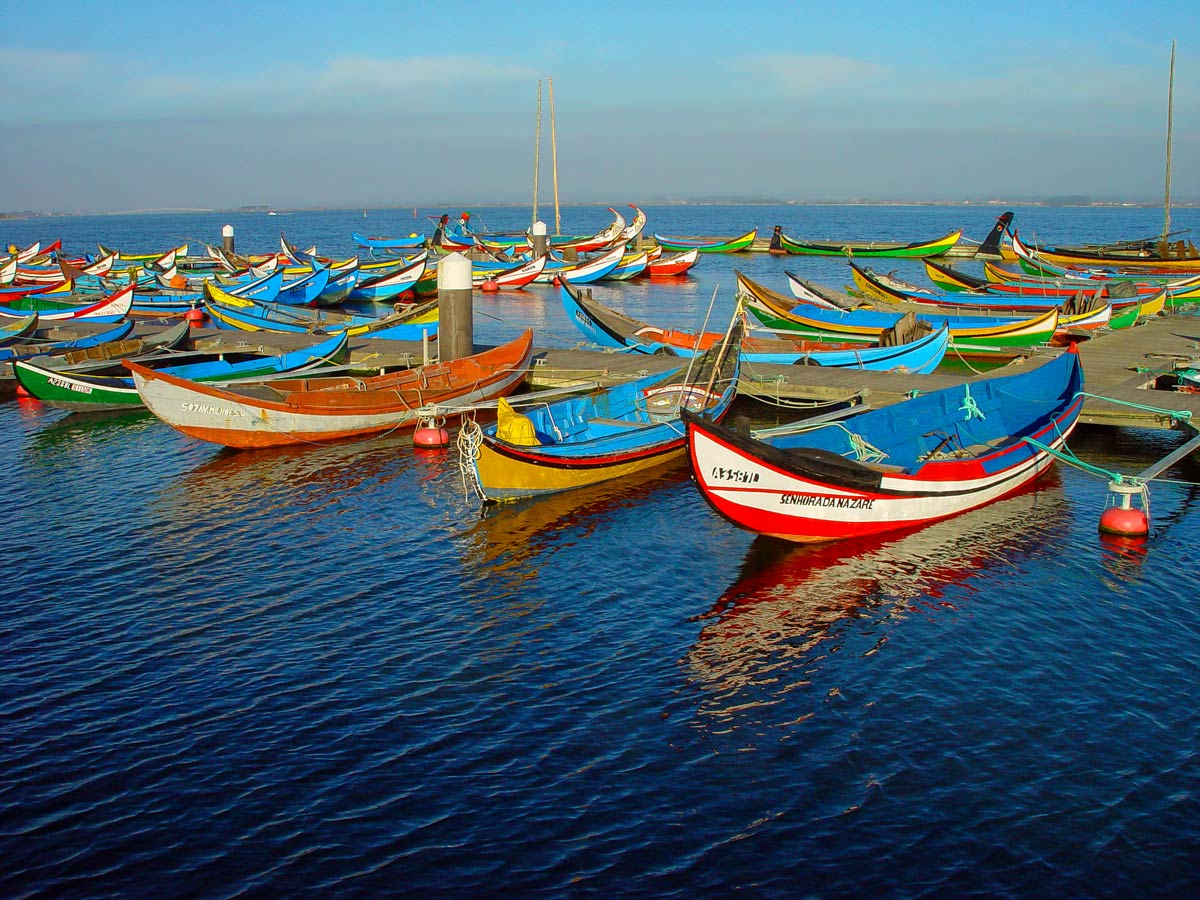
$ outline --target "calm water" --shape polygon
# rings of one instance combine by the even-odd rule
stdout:
[[[1200,719],[1192,688],[1200,680],[1198,464],[1185,461],[1152,489],[1154,535],[1140,551],[1103,545],[1096,534],[1104,482],[1062,467],[1034,490],[927,529],[877,540],[795,550],[733,529],[710,512],[681,471],[481,513],[464,495],[453,455],[416,456],[408,439],[238,454],[185,438],[146,414],[81,417],[12,400],[0,403],[0,450],[8,496],[0,517],[8,542],[0,621],[0,897],[382,895],[453,897],[769,896],[774,897],[1177,897],[1200,889]],[[147,251],[187,236],[218,241],[221,223],[234,223],[240,250],[269,250],[277,236],[345,254],[362,213],[97,218],[5,223],[5,243],[60,237],[76,252],[102,242]],[[649,210],[651,231],[729,234],[780,223],[792,236],[919,238],[961,227],[981,239],[995,213],[981,208],[677,207]],[[846,281],[845,263],[759,257],[706,257],[685,284],[605,288],[604,299],[656,322],[697,326],[716,290],[716,316],[728,316],[734,265],[781,289],[786,266],[833,287]],[[543,346],[577,341],[550,288],[479,299],[476,338],[496,341],[532,322]],[[1020,229],[1062,242],[1151,234],[1162,224],[1155,210],[1017,210]],[[1084,459],[1133,473],[1180,444],[1174,435],[1082,430],[1071,443]],[[413,231],[412,211],[368,213],[372,234]],[[608,220],[604,209],[566,209],[564,230],[591,232]],[[526,225],[528,211],[480,209],[492,230]],[[1176,211],[1176,227],[1200,227],[1197,211]]]

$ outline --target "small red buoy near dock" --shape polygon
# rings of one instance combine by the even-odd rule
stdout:
[[[446,428],[444,418],[436,415],[420,416],[418,425],[413,434],[414,447],[429,450],[443,449],[449,446],[450,436]]]
[[[1099,521],[1099,531],[1104,534],[1128,537],[1143,537],[1149,534],[1149,517],[1146,510],[1147,500],[1147,492],[1144,484],[1121,481],[1114,481],[1109,483],[1110,505],[1104,510]],[[1135,495],[1141,497],[1142,507],[1133,506],[1132,499]]]
[[[206,320],[207,316],[203,309],[197,308],[193,308],[184,313],[184,319],[193,324],[198,324],[202,323]]]
[[[479,288],[484,292],[489,293],[496,292],[499,290],[499,286],[498,282],[492,279],[483,281]]]

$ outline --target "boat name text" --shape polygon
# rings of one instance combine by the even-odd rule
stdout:
[[[92,386],[72,381],[55,376],[51,376],[47,378],[48,383],[52,386],[84,394],[92,394]]]
[[[869,498],[841,497],[796,493],[782,493],[780,499],[781,505],[816,506],[841,509],[849,509],[872,510],[875,500]]]
[[[208,403],[192,402],[182,402],[181,407],[183,411],[211,415],[225,415],[235,417],[246,416],[245,412],[234,407],[227,407]]]

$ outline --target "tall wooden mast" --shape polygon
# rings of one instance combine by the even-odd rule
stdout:
[[[538,220],[538,211],[540,154],[541,116],[542,96],[541,81],[539,79],[537,94],[537,108],[534,175],[533,180],[533,200],[531,226]]]
[[[556,133],[554,99],[552,76],[547,77],[549,98],[551,129],[551,138],[555,223],[555,235],[561,235],[561,222],[558,187],[557,166]]]
[[[1170,194],[1171,186],[1173,96],[1173,85],[1176,44],[1173,40],[1170,65],[1166,149],[1166,163],[1164,213],[1164,223],[1161,241],[1160,254],[1164,258],[1168,256],[1169,249],[1168,245],[1171,221],[1170,211],[1171,205]]]

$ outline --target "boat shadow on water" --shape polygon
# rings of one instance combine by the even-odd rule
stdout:
[[[704,696],[698,715],[707,726],[730,723],[756,708],[779,701],[791,689],[814,682],[823,668],[842,657],[869,656],[885,648],[889,628],[915,615],[936,616],[957,609],[964,591],[974,594],[996,572],[1022,566],[1022,560],[1053,552],[1056,538],[1068,528],[1072,516],[1056,469],[1014,495],[967,513],[907,531],[821,544],[798,545],[760,536],[754,539],[734,580],[707,611],[695,617],[702,628],[685,661],[689,674]]]

